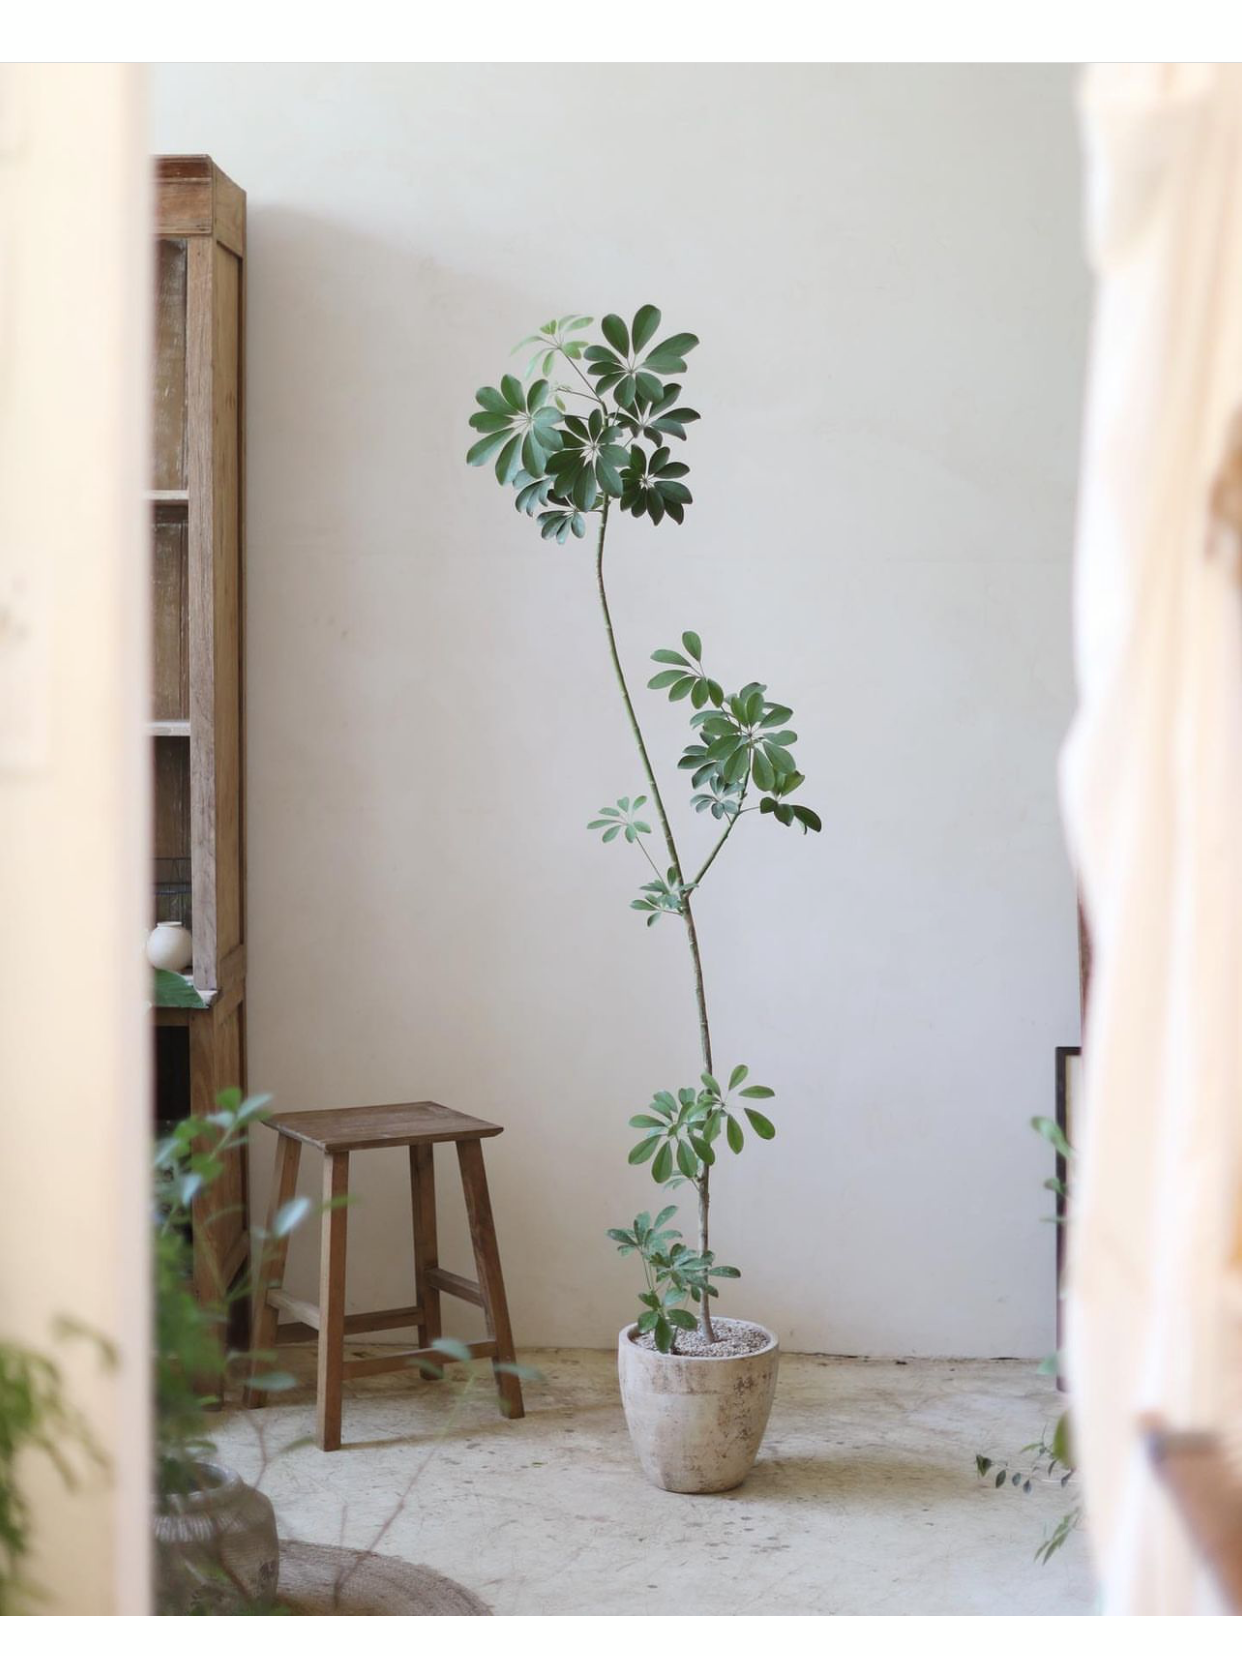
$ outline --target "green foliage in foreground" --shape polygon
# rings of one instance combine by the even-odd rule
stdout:
[[[974,1457],[978,1479],[990,1481],[997,1489],[1007,1486],[1029,1494],[1038,1483],[1056,1482],[1063,1489],[1070,1487],[1076,1471],[1069,1410],[1065,1409],[1057,1418],[1050,1435],[1045,1428],[1037,1440],[1021,1447],[1016,1458],[1028,1458],[1025,1465],[1015,1468],[1008,1459],[998,1462],[980,1453]],[[1075,1500],[1036,1549],[1035,1560],[1046,1564],[1082,1523],[1083,1513],[1081,1502]],[[1031,1127],[1053,1147],[1068,1167],[1076,1153],[1053,1118],[1038,1116],[1031,1119]],[[1063,1197],[1067,1195],[1067,1186],[1056,1177],[1044,1180],[1044,1187]],[[1040,1364],[1040,1373],[1056,1374],[1061,1358],[1058,1353]]]
[[[20,1458],[32,1451],[48,1458],[69,1490],[80,1486],[79,1461],[99,1469],[107,1465],[83,1417],[67,1399],[59,1370],[47,1356],[17,1344],[0,1340],[0,1615],[17,1614],[35,1593],[23,1576],[24,1561],[32,1541],[32,1514],[18,1475]],[[115,1356],[106,1342],[89,1335],[106,1363],[113,1364]],[[85,1330],[63,1321],[58,1327],[61,1333],[88,1334]]]

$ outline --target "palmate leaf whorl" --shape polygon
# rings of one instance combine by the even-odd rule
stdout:
[[[662,317],[653,305],[643,305],[628,326],[616,313],[603,317],[600,327],[605,343],[589,343],[582,335],[593,319],[573,313],[551,321],[514,348],[533,347],[524,380],[538,368],[539,376],[528,388],[511,373],[503,376],[498,387],[485,386],[475,394],[479,407],[469,420],[478,436],[466,455],[470,465],[493,464],[498,483],[516,489],[515,508],[538,520],[542,537],[563,542],[586,535],[586,516],[601,512],[607,500],[618,500],[623,510],[658,525],[666,516],[680,524],[693,497],[684,480],[690,468],[671,457],[668,439],[686,440],[686,428],[701,416],[680,402],[682,386],[666,376],[685,373],[687,355],[699,344],[695,334],[669,334],[653,345]]]

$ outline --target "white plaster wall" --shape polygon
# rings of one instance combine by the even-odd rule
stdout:
[[[685,945],[672,923],[648,932],[626,905],[646,866],[584,831],[597,806],[640,785],[604,651],[586,546],[547,547],[486,475],[463,466],[473,389],[505,371],[510,345],[551,313],[662,306],[668,327],[700,334],[686,389],[704,417],[687,447],[696,502],[682,531],[623,520],[611,552],[615,619],[636,682],[650,650],[696,627],[719,677],[764,679],[797,710],[806,799],[825,816],[820,840],[747,818],[698,902],[720,1068],[742,1061],[777,1089],[778,1140],[726,1165],[716,1183],[716,1245],[746,1273],[727,1308],[764,1317],[793,1348],[849,1353],[1043,1354],[1053,1334],[1053,1227],[1041,1222],[1045,1157],[1026,1120],[1052,1107],[1053,1046],[1077,1038],[1075,911],[1054,802],[1054,754],[1072,704],[1066,618],[1078,403],[1086,318],[1071,75],[1058,67],[178,67],[154,72],[154,148],[208,152],[249,191],[249,845],[251,1077],[291,1108],[433,1096],[506,1124],[489,1157],[516,1328],[524,1343],[608,1344],[631,1309],[634,1275],[601,1234],[656,1195],[626,1162],[628,1114],[699,1070]],[[358,1159],[350,1280],[355,1305],[407,1300],[409,1232],[401,1157]],[[644,692],[642,707],[662,767],[679,755],[685,714]],[[710,836],[676,779],[669,786],[691,862]],[[304,1289],[313,1279],[309,1237],[293,1260]],[[254,1158],[260,1196],[271,1157]]]

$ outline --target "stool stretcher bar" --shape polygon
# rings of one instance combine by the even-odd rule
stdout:
[[[423,1365],[438,1369],[447,1362],[462,1360],[450,1354],[431,1347],[400,1351],[389,1355],[347,1360],[343,1363],[343,1373],[348,1376],[362,1376],[380,1374]],[[495,1358],[497,1354],[496,1342],[492,1340],[469,1342],[468,1349],[470,1358]]]

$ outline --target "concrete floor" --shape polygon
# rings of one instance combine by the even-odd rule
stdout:
[[[973,1466],[976,1450],[999,1458],[1035,1438],[1058,1409],[1052,1385],[1025,1362],[913,1361],[906,1363],[785,1355],[767,1438],[755,1469],[742,1488],[720,1496],[678,1497],[648,1486],[633,1462],[619,1401],[613,1353],[553,1349],[522,1354],[543,1378],[526,1384],[528,1416],[518,1423],[500,1420],[484,1365],[474,1381],[457,1367],[449,1384],[398,1374],[355,1382],[347,1391],[343,1450],[328,1456],[302,1441],[315,1425],[311,1386],[278,1396],[263,1412],[225,1411],[216,1434],[222,1458],[273,1498],[282,1532],[290,1538],[365,1547],[433,1567],[473,1589],[498,1615],[1089,1614],[1094,1596],[1083,1537],[1079,1533],[1045,1566],[1032,1553],[1065,1509],[1065,1495],[1054,1485],[1023,1492],[980,1485]],[[313,1380],[309,1348],[289,1348],[290,1368]]]

